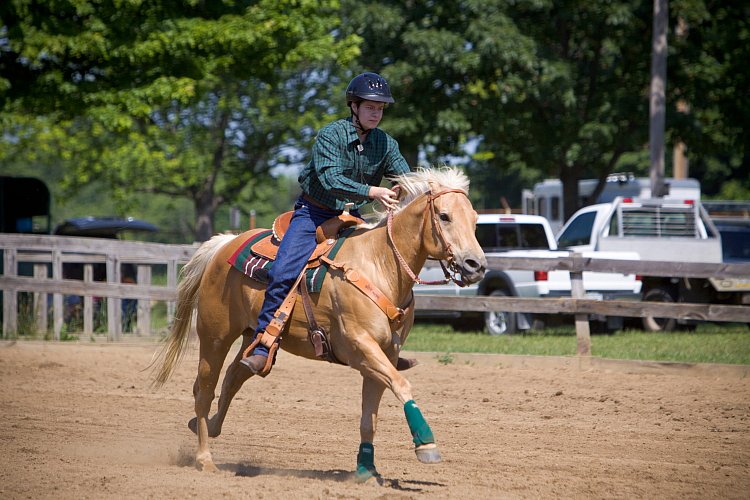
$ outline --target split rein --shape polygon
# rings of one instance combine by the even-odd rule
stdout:
[[[455,276],[460,274],[455,262],[451,245],[446,239],[438,219],[438,215],[434,200],[443,195],[449,193],[460,193],[467,196],[465,191],[458,189],[447,189],[434,194],[430,191],[426,193],[428,200],[424,209],[425,216],[429,207],[430,210],[432,223],[444,247],[447,255],[446,263],[439,259],[438,260],[444,272],[445,279],[441,280],[428,281],[422,280],[415,274],[399,251],[393,238],[392,230],[393,210],[388,210],[387,215],[387,232],[389,241],[398,260],[401,266],[415,284],[436,285],[446,284],[452,281],[462,288],[467,284]]]

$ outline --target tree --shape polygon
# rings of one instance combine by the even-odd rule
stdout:
[[[512,172],[514,178],[531,180],[547,174],[562,178],[568,200],[577,201],[577,181],[583,174],[606,177],[622,154],[645,141],[641,125],[647,105],[643,95],[648,73],[647,43],[641,35],[648,25],[643,23],[643,7],[638,2],[528,1],[519,2],[456,0],[443,2],[380,2],[375,7],[351,1],[343,29],[364,37],[360,61],[363,66],[382,70],[392,83],[399,100],[387,122],[411,157],[416,156],[416,146],[432,146],[434,157],[455,152],[471,136],[482,139],[473,173],[488,169],[484,179],[500,178],[504,172]],[[496,191],[490,199],[501,198]]]
[[[32,156],[44,148],[48,157],[58,158],[67,170],[66,184],[72,191],[95,180],[105,180],[116,197],[126,201],[133,191],[184,196],[192,200],[196,214],[196,240],[205,240],[213,234],[213,217],[219,204],[235,200],[243,190],[252,189],[284,153],[284,146],[307,142],[331,106],[315,92],[325,82],[319,77],[331,67],[346,64],[357,52],[357,36],[335,38],[338,3],[300,0],[244,2],[149,1],[104,3],[91,1],[32,2],[12,0],[0,7],[3,42],[0,46],[0,119],[3,125],[6,156],[21,154]]]
[[[357,59],[358,70],[370,70],[382,73],[390,83],[397,102],[387,113],[383,126],[398,139],[403,153],[410,165],[416,166],[420,151],[426,154],[427,162],[434,163],[447,154],[458,153],[471,132],[470,121],[465,111],[471,97],[465,91],[480,63],[480,59],[466,35],[478,21],[472,10],[461,11],[469,2],[448,1],[440,2],[411,0],[407,2],[388,0],[372,3],[343,0],[341,34],[346,35],[355,34],[362,37],[361,56]]]
[[[750,199],[750,103],[747,98],[747,90],[750,86],[750,69],[746,63],[750,58],[750,6],[747,2],[710,0],[673,0],[670,4],[670,25],[674,27],[670,37],[670,53],[668,63],[668,102],[670,109],[667,126],[672,142],[682,141],[687,145],[691,176],[700,179],[704,193],[725,198]]]
[[[484,110],[501,110],[499,119],[490,122],[484,133],[484,149],[493,155],[491,161],[497,161],[496,168],[505,164],[517,170],[535,169],[546,176],[557,177],[562,180],[565,217],[570,216],[578,207],[578,180],[585,177],[599,178],[601,186],[625,153],[642,148],[647,143],[648,121],[647,94],[650,57],[650,4],[645,2],[569,1],[559,2],[526,3],[508,12],[514,26],[527,37],[526,44],[531,48],[530,65],[497,71],[495,78],[488,74],[482,106]],[[490,118],[490,113],[484,113],[484,121]]]
[[[389,80],[398,101],[383,124],[397,137],[410,163],[414,164],[420,149],[431,163],[459,151],[468,139],[479,145],[468,168],[474,182],[475,203],[496,207],[501,196],[519,204],[521,188],[548,176],[562,179],[568,217],[579,206],[578,179],[598,177],[601,191],[608,173],[625,170],[641,175],[648,173],[648,92],[651,55],[652,7],[651,0],[587,1],[522,0],[510,3],[501,0],[383,1],[373,4],[344,0],[342,33],[358,34],[364,39],[358,67],[382,72]],[[667,138],[673,143],[684,139],[691,150],[692,169],[706,179],[725,181],[728,174],[748,180],[745,146],[748,142],[748,105],[741,89],[748,87],[747,6],[740,2],[720,2],[716,0],[673,0],[670,4],[670,53],[667,80]],[[680,19],[687,20],[688,36],[673,40]],[[676,110],[680,99],[687,100],[693,112],[686,113]]]

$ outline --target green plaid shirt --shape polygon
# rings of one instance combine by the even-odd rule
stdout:
[[[368,193],[371,186],[379,186],[385,176],[394,176],[409,172],[410,168],[400,152],[397,141],[383,131],[377,128],[370,131],[365,142],[360,145],[358,134],[350,118],[335,121],[325,126],[319,131],[312,150],[312,159],[302,170],[298,179],[303,192],[317,202],[332,209],[343,210],[346,202],[355,202],[355,210],[370,201]],[[358,152],[358,146],[364,149]]]

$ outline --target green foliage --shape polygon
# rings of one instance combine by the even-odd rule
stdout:
[[[670,2],[670,16],[674,29],[669,40],[670,48],[668,63],[668,129],[672,142],[682,141],[689,147],[690,175],[701,180],[704,192],[728,199],[748,199],[750,188],[750,105],[747,95],[750,84],[750,71],[746,62],[750,59],[750,5],[746,2],[727,2],[719,0],[682,0]],[[734,180],[734,187],[723,187],[729,178]]]
[[[478,178],[484,204],[495,206],[502,195],[516,204],[520,201],[520,188],[544,176],[560,177],[565,181],[587,175],[602,175],[611,171],[622,152],[641,147],[647,138],[647,129],[639,125],[647,114],[646,88],[650,53],[648,37],[650,5],[645,2],[526,2],[457,0],[446,2],[380,2],[375,6],[349,0],[344,2],[347,19],[342,29],[363,36],[361,66],[381,71],[391,82],[398,102],[389,113],[387,126],[414,157],[420,147],[431,164],[448,154],[456,154],[469,137],[481,138],[479,153],[469,172]]]
[[[1,114],[5,141],[0,163],[15,158],[30,163],[40,161],[58,164],[65,172],[63,187],[69,196],[95,181],[102,182],[121,211],[140,202],[142,193],[188,198],[194,206],[196,239],[203,240],[213,235],[214,212],[224,203],[234,203],[244,190],[246,199],[266,179],[271,168],[286,158],[285,150],[310,143],[314,131],[331,110],[328,101],[314,98],[328,88],[324,76],[330,67],[344,64],[357,54],[357,36],[335,38],[338,3],[305,1],[215,2],[143,1],[113,5],[82,1],[38,5],[19,0],[5,3],[0,11],[7,38],[0,48],[3,62],[0,66]]]
[[[389,111],[383,125],[398,138],[407,157],[413,164],[420,150],[432,164],[459,152],[468,139],[479,139],[479,146],[468,167],[480,207],[498,207],[502,196],[518,207],[521,189],[545,177],[562,178],[568,200],[577,201],[577,179],[591,177],[604,179],[609,172],[627,170],[643,175],[648,173],[648,100],[651,58],[652,3],[640,0],[603,1],[536,1],[468,0],[365,3],[345,0],[343,33],[359,34],[363,39],[359,67],[380,71],[391,83],[397,102]],[[670,49],[668,82],[667,149],[682,138],[690,147],[691,172],[704,182],[704,191],[715,194],[728,176],[738,178],[743,186],[750,181],[746,156],[748,110],[743,88],[748,88],[748,69],[740,66],[748,59],[748,7],[732,2],[685,0],[670,3]],[[677,102],[687,97],[693,113],[685,115],[677,111]],[[681,18],[690,28],[688,37],[676,34]]]
[[[99,194],[95,209],[121,215],[157,210],[177,241],[203,240],[224,227],[230,206],[237,206],[246,217],[252,209],[262,218],[288,205],[297,186],[271,179],[270,173],[303,163],[317,128],[343,112],[343,89],[351,76],[364,70],[378,71],[388,78],[397,101],[387,112],[382,126],[397,138],[410,165],[415,166],[420,155],[430,164],[465,160],[464,146],[473,145],[467,169],[474,182],[473,198],[479,207],[498,207],[502,197],[518,207],[521,190],[546,177],[562,178],[568,200],[576,200],[577,179],[603,176],[612,171],[648,172],[648,91],[650,74],[652,1],[519,0],[384,1],[379,2],[288,0],[235,1],[155,0],[100,2],[89,0],[10,0],[0,3],[0,169],[4,174],[22,168],[46,170],[45,180],[54,180],[56,210],[73,211]],[[745,198],[750,190],[748,75],[750,6],[716,0],[675,0],[671,2],[667,94],[667,151],[679,140],[687,144],[691,176],[699,178],[708,197]]]
[[[454,356],[450,353],[448,352],[437,357],[437,359],[440,364],[447,365],[452,364],[454,361]]]

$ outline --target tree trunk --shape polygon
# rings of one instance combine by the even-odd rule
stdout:
[[[200,242],[208,241],[214,234],[214,219],[216,207],[212,196],[207,196],[195,200],[194,206],[195,208],[196,223],[195,234],[195,241]]]
[[[578,184],[579,178],[578,169],[574,167],[563,167],[560,172],[560,177],[562,185],[563,207],[564,220],[567,221],[579,207],[578,202],[579,193]]]
[[[653,0],[654,9],[653,14],[652,54],[650,100],[650,119],[649,136],[651,196],[655,198],[664,196],[664,178],[665,174],[664,159],[664,141],[667,64],[667,42],[668,0]]]

